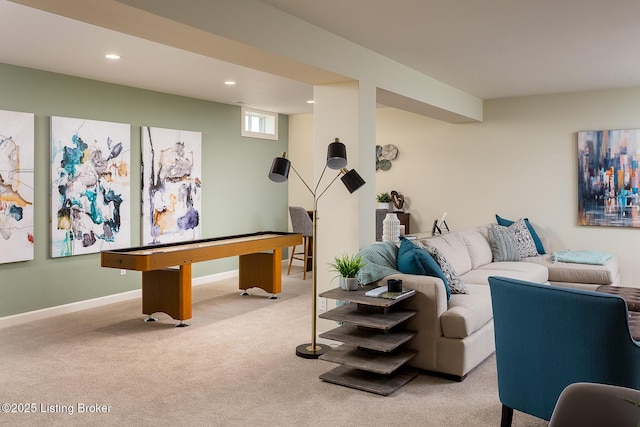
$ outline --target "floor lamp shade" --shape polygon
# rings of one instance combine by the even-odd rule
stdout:
[[[328,146],[327,153],[327,159],[326,164],[330,169],[339,170],[347,166],[347,157],[346,148],[344,144],[340,142],[338,138],[335,138],[335,141]]]
[[[358,189],[365,184],[364,179],[354,170],[347,171],[347,169],[342,169],[343,175],[341,179],[343,183],[350,193],[352,193]]]
[[[291,164],[289,160],[285,158],[285,153],[280,157],[274,158],[269,174],[269,179],[275,182],[280,183],[287,181]]]

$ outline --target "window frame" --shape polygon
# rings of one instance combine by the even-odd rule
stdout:
[[[274,140],[278,140],[278,123],[279,117],[278,113],[274,112],[247,107],[241,107],[241,136],[246,137],[263,139]],[[250,116],[258,116],[263,118],[266,120],[271,119],[273,122],[274,131],[273,133],[250,130],[246,129],[247,118]]]

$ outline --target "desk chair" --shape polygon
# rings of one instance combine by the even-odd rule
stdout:
[[[548,421],[562,391],[570,384],[578,382],[600,383],[638,389],[640,385],[640,344],[632,339],[629,331],[626,302],[620,297],[607,294],[540,284],[502,277],[489,277],[493,310],[499,399],[502,404],[502,427],[510,427],[514,409]]]
[[[307,266],[308,262],[311,262],[312,255],[310,250],[311,238],[313,235],[313,223],[306,209],[294,206],[289,206],[289,210],[291,219],[293,232],[302,234],[303,238],[303,252],[295,253],[296,247],[295,245],[291,250],[291,255],[289,261],[288,270],[287,274],[290,274],[293,259],[299,260],[303,260],[303,280],[306,279]]]

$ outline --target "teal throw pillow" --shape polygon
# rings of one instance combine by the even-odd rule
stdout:
[[[400,246],[398,250],[397,265],[399,271],[406,274],[423,275],[437,277],[443,281],[447,295],[447,300],[449,300],[451,293],[447,280],[440,266],[426,250],[416,245],[406,238],[402,237]]]
[[[536,232],[533,226],[529,222],[528,218],[524,218],[524,222],[532,237],[536,247],[538,254],[546,254],[544,247],[540,238]],[[495,215],[498,225],[507,226],[507,227],[511,225],[515,222],[507,219],[502,218],[497,214]]]

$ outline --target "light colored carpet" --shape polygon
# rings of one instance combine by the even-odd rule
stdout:
[[[159,313],[159,323],[144,323],[139,301],[124,302],[0,330],[0,403],[34,404],[35,413],[0,413],[0,426],[101,426],[105,425],[156,426],[499,426],[501,406],[498,400],[494,357],[489,358],[460,383],[429,375],[421,375],[390,396],[384,397],[323,382],[317,377],[337,365],[327,362],[295,357],[295,347],[310,340],[310,279],[302,281],[302,272],[283,277],[283,291],[278,300],[271,300],[258,289],[253,296],[240,296],[235,278],[194,287],[193,317],[188,328],[174,328],[175,321]],[[516,412],[513,426],[547,426],[544,421]],[[87,412],[97,406],[109,407],[106,413]]]

